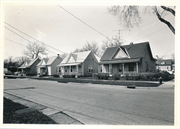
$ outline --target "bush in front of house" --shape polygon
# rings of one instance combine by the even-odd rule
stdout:
[[[166,81],[170,80],[169,75],[170,75],[167,71],[163,71],[159,73],[161,74],[160,75],[164,81]]]
[[[75,75],[63,75],[63,78],[75,78]]]
[[[94,78],[98,78],[98,73],[93,73],[92,76]]]
[[[59,77],[59,75],[55,74],[51,76],[55,77]]]
[[[116,80],[120,80],[121,74],[119,73],[117,73],[113,75],[113,79]]]
[[[124,75],[122,77],[120,73],[115,73],[117,74],[112,75],[112,79],[115,80],[127,80],[142,81],[159,81],[160,76],[162,78],[163,78],[164,81],[169,81],[167,80],[173,79],[169,77],[169,73],[165,71],[160,71],[162,72],[153,72],[137,73],[127,73]],[[110,77],[109,73],[96,73],[92,76],[99,79],[103,79],[107,80],[111,78]]]
[[[109,73],[98,73],[97,76],[98,79],[101,79],[108,80],[109,76]]]

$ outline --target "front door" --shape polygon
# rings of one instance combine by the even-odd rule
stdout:
[[[122,64],[118,64],[118,73],[123,73],[123,69]]]

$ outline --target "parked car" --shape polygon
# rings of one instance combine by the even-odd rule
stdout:
[[[19,75],[21,73],[18,71],[13,73],[15,74],[13,75]]]
[[[12,72],[7,70],[8,69],[4,69],[4,75],[12,75]]]
[[[172,71],[166,71],[170,74],[174,74],[174,73],[173,69]]]

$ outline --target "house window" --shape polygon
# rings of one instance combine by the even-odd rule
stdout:
[[[94,66],[90,65],[88,67],[88,72],[91,73],[93,72],[93,67]]]
[[[119,64],[119,72],[122,72],[122,64]]]
[[[61,73],[61,67],[59,67],[59,73]]]
[[[135,64],[131,63],[129,65],[129,71],[134,71],[134,65]]]
[[[100,67],[100,72],[102,72],[102,64]]]

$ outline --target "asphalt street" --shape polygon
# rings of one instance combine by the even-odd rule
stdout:
[[[4,93],[11,94],[36,103],[49,107],[50,111],[51,111],[49,115],[52,115],[56,113],[61,111],[66,114],[72,117],[85,124],[93,124],[126,125],[174,125],[174,91],[173,82],[167,84],[166,88],[143,88],[129,89],[123,86],[117,86],[94,84],[65,83],[60,83],[53,81],[44,81],[29,79],[4,79]]]

